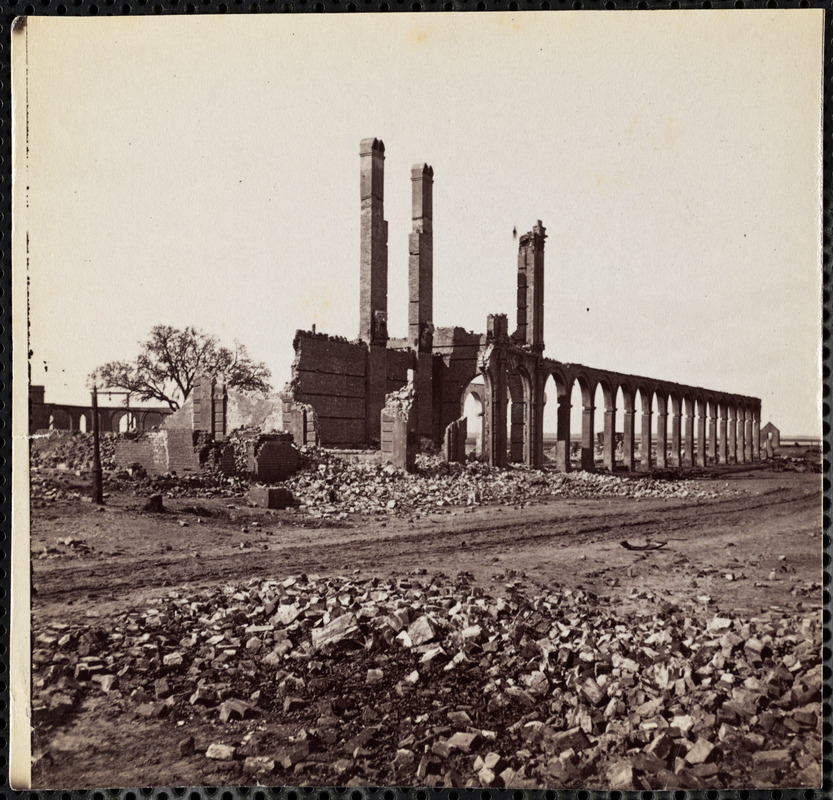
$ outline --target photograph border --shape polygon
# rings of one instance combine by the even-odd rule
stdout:
[[[4,796],[14,796],[138,800],[143,797],[230,800],[240,798],[294,800],[313,798],[320,800],[459,800],[465,796],[482,800],[555,800],[569,797],[619,800],[651,797],[758,800],[764,798],[813,800],[833,794],[833,712],[830,707],[833,666],[830,577],[831,551],[830,527],[831,489],[831,371],[830,324],[833,281],[833,0],[574,0],[346,0],[227,0],[41,0],[28,6],[25,0],[0,0],[0,18],[3,30],[0,39],[0,168],[5,188],[0,199],[0,337],[0,359],[5,377],[0,387],[3,415],[0,436],[3,457],[0,490],[4,528],[0,553],[0,570],[3,580],[0,627],[4,647],[0,647],[0,702],[2,706],[2,758]],[[55,16],[102,16],[239,14],[376,13],[384,12],[473,13],[536,10],[608,10],[699,9],[704,8],[722,9],[793,8],[824,8],[823,149],[823,325],[822,329],[824,526],[823,585],[824,644],[822,658],[825,682],[823,693],[823,785],[821,789],[740,790],[629,791],[458,789],[381,787],[340,789],[333,787],[134,787],[111,789],[74,790],[70,792],[15,790],[9,786],[10,746],[10,715],[11,595],[12,492],[11,488],[12,350],[12,167],[11,42],[13,20],[20,15]]]

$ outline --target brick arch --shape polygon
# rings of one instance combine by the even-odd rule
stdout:
[[[705,408],[707,417],[706,426],[705,459],[704,465],[714,464],[718,463],[718,397],[713,393],[705,393]]]
[[[573,373],[567,365],[559,365],[547,370],[543,379],[544,395],[548,395],[546,390],[551,380],[555,387],[555,396],[551,398],[547,396],[545,401],[550,410],[554,405],[556,412],[556,437],[555,458],[556,468],[565,472],[571,470],[570,457],[571,434],[570,430],[571,398],[573,382]],[[543,430],[544,418],[542,407],[541,419],[543,440]]]
[[[623,426],[622,435],[622,459],[624,468],[632,472],[635,468],[635,424],[634,420],[635,410],[636,384],[632,381],[617,375],[615,379],[616,387],[616,402],[618,407],[618,397],[620,390],[622,394]]]
[[[704,396],[706,407],[707,415],[710,417],[714,416],[715,418],[717,415],[718,403],[718,399],[716,395],[709,393]]]
[[[151,410],[143,413],[137,424],[140,430],[145,430],[149,428],[161,425],[165,419],[165,415],[160,412]]]
[[[572,378],[570,390],[572,393],[572,384],[578,384],[582,397],[582,402],[585,407],[594,405],[596,381],[592,378],[583,370],[575,373]]]
[[[653,397],[654,389],[644,382],[639,382],[634,387],[634,402],[638,396],[642,405],[650,405]]]
[[[653,399],[656,389],[656,385],[641,381],[635,384],[634,395],[634,400],[639,397],[641,414],[639,444],[639,452],[640,456],[638,468],[642,471],[649,471],[653,465],[652,449],[653,429]],[[634,415],[636,415],[636,407],[634,401]]]
[[[507,384],[509,391],[509,401],[510,405],[509,418],[509,461],[515,463],[532,463],[532,439],[530,435],[532,423],[530,416],[532,405],[533,384],[529,374],[522,364],[510,364],[507,369]]]
[[[566,370],[559,369],[551,369],[547,374],[547,382],[551,377],[556,385],[557,397],[565,396],[569,396],[572,388],[572,382]]]
[[[619,381],[618,386],[618,390],[621,390],[623,399],[623,406],[625,410],[633,412],[636,395],[636,390],[632,383],[628,381]]]
[[[616,399],[615,386],[607,376],[599,376],[596,381],[596,386],[602,388],[605,409],[614,409]]]
[[[670,466],[681,467],[683,462],[682,455],[682,425],[683,403],[683,396],[678,387],[670,386],[667,390],[667,403],[666,410],[670,419],[670,430],[668,446],[670,453],[669,460]]]
[[[474,452],[476,456],[481,457],[484,443],[485,425],[486,391],[485,383],[481,385],[470,382],[464,391],[461,400],[460,413],[460,417],[467,416],[466,409],[469,398],[473,398],[479,405],[480,412],[476,416],[480,419],[473,425],[467,425],[467,436],[475,436]]]
[[[654,386],[654,397],[656,401],[656,416],[655,420],[656,440],[656,467],[660,469],[666,469],[668,465],[669,430],[668,425],[670,392],[666,384],[659,382]]]
[[[481,404],[485,402],[485,383],[481,386],[470,381],[464,390],[461,399],[461,415],[469,397],[472,396],[480,402]]]
[[[595,467],[595,399],[597,383],[597,379],[582,369],[574,373],[570,389],[569,396],[572,396],[572,385],[578,385],[581,396],[582,409],[581,422],[580,464],[583,470],[592,471]]]
[[[616,404],[618,385],[607,373],[597,373],[595,380],[595,388],[593,392],[594,402],[599,387],[601,387],[604,407],[602,444],[602,461],[605,468],[612,472],[615,468],[616,440]]]
[[[49,428],[53,430],[72,430],[72,417],[70,413],[64,409],[59,407],[56,407],[51,410],[49,418]]]
[[[126,417],[133,420],[133,426],[132,430],[138,429],[138,421],[135,413],[132,409],[126,408],[116,410],[111,413],[111,420],[110,422],[112,431],[119,432],[122,419]]]
[[[99,428],[101,432],[118,432],[116,427],[113,424],[113,416],[115,411],[119,411],[122,409],[108,409],[99,407],[98,415],[99,421]]]
[[[754,410],[753,405],[748,398],[744,398],[742,404],[744,412],[742,428],[743,436],[742,442],[743,446],[742,451],[742,455],[743,463],[751,463],[753,455],[753,432]],[[739,436],[740,434],[740,425],[739,427]]]

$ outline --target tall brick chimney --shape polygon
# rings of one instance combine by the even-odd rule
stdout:
[[[387,283],[388,261],[387,256],[388,228],[384,216],[384,144],[380,139],[370,138],[362,140],[360,148],[361,172],[361,242],[360,265],[360,328],[359,337],[366,342],[376,345],[385,345],[387,341]]]
[[[539,352],[544,350],[543,322],[544,318],[544,243],[546,238],[545,229],[539,219],[531,232],[522,235],[520,239],[518,261],[517,330],[514,336],[520,344],[529,346],[533,350]]]
[[[433,253],[432,202],[433,168],[426,164],[417,164],[412,167],[411,175],[412,185],[412,231],[409,237],[409,312],[408,316],[409,330],[408,336],[410,344],[420,352],[432,352],[433,292]]]

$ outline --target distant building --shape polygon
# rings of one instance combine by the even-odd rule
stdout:
[[[771,447],[776,448],[780,447],[780,430],[771,422],[769,422],[760,429],[760,443],[761,447],[765,447],[768,440]]]

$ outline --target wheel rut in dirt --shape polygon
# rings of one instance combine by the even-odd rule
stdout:
[[[272,536],[265,540],[269,549],[232,550],[231,545],[199,554],[182,552],[160,557],[145,565],[130,556],[110,558],[91,564],[34,563],[39,605],[105,594],[131,593],[148,588],[171,586],[186,582],[200,584],[237,579],[287,570],[327,572],[344,570],[347,565],[365,570],[376,568],[391,569],[420,560],[435,561],[465,548],[486,558],[494,553],[516,552],[544,547],[549,540],[578,545],[633,536],[659,539],[694,531],[713,533],[749,523],[750,516],[765,510],[770,518],[788,517],[794,523],[797,514],[817,515],[820,494],[796,488],[775,489],[709,504],[652,503],[651,509],[630,501],[554,501],[521,509],[510,508],[419,522],[416,527],[405,521],[393,520],[384,528],[373,522],[367,532],[356,534],[339,529],[297,530],[307,541],[298,544],[288,541],[296,531],[283,528],[277,543]],[[106,583],[102,586],[102,574],[106,572]]]

